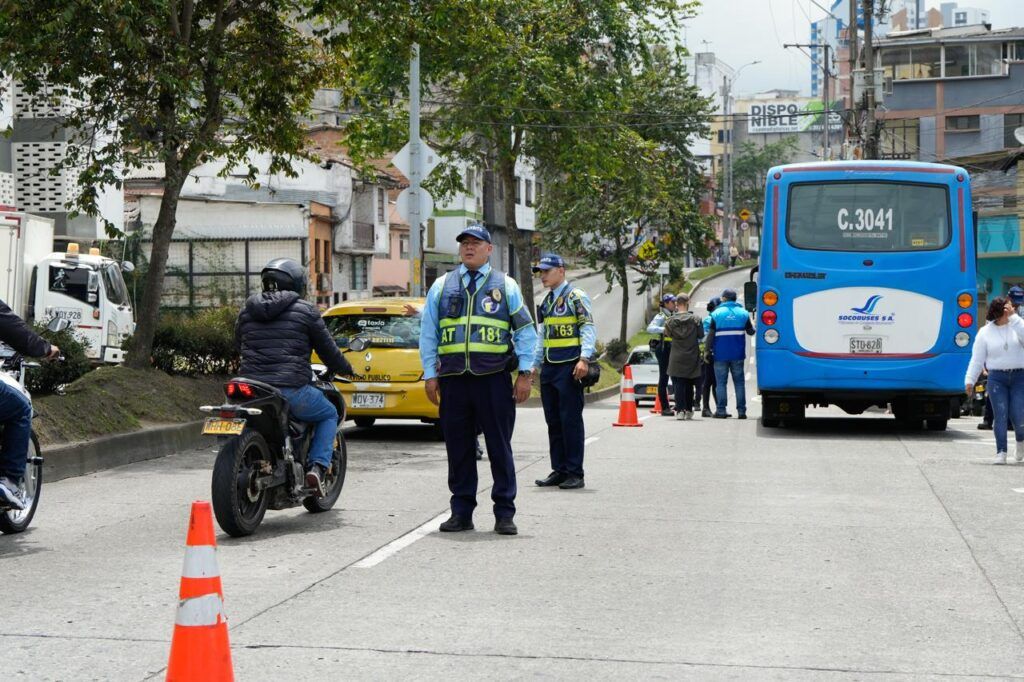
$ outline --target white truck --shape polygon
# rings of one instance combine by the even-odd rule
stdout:
[[[53,252],[54,225],[53,220],[21,212],[0,210],[0,297],[18,314],[30,322],[46,322],[55,317],[67,319],[78,337],[87,343],[87,356],[95,362],[119,363],[124,360],[123,342],[135,329],[130,297],[121,272],[123,268],[130,271],[132,265],[99,255],[99,249],[91,249],[89,254],[80,254],[78,244],[69,244],[67,252]]]

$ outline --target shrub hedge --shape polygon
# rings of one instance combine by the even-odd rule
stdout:
[[[234,342],[234,325],[239,309],[232,307],[203,309],[193,314],[177,313],[162,315],[154,337],[152,356],[152,363],[155,368],[172,375],[194,376],[215,374],[220,375],[234,374],[238,371],[239,359]]]
[[[40,367],[27,370],[25,382],[27,389],[34,394],[48,394],[57,392],[63,385],[68,384],[81,377],[94,368],[86,355],[88,344],[74,336],[73,330],[69,328],[56,333],[48,330],[44,324],[36,324],[33,329],[47,340],[59,347],[64,358],[63,362],[41,362]]]

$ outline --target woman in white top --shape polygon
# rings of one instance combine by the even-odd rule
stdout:
[[[1013,424],[1016,440],[1015,458],[1018,463],[1024,461],[1024,320],[1016,314],[1013,304],[1004,297],[996,297],[990,304],[986,318],[988,322],[978,333],[975,340],[971,359],[965,378],[965,389],[969,396],[973,394],[974,385],[983,369],[988,369],[987,391],[993,407],[993,429],[996,441],[997,453],[993,464],[1005,464],[1007,453],[1007,415]]]

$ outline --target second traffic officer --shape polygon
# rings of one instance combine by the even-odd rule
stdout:
[[[434,281],[427,296],[421,319],[420,352],[428,400],[440,406],[439,418],[448,456],[448,482],[451,495],[451,517],[439,526],[444,533],[471,530],[477,490],[476,439],[478,426],[483,430],[493,479],[492,495],[496,533],[510,535],[518,533],[513,520],[517,488],[511,441],[515,420],[515,404],[526,400],[530,393],[538,333],[516,281],[491,267],[488,260],[493,250],[490,232],[479,224],[468,226],[457,236],[461,266]],[[513,388],[510,371],[517,366],[520,372]]]
[[[587,376],[590,362],[595,360],[596,333],[590,300],[583,290],[572,286],[565,278],[565,263],[559,255],[546,254],[532,270],[540,272],[542,284],[550,290],[538,309],[538,320],[543,326],[543,342],[537,353],[536,364],[540,366],[541,396],[548,432],[552,472],[544,479],[537,480],[536,484],[541,487],[558,485],[562,489],[584,488],[584,426],[582,413],[584,405],[583,385],[580,380]]]

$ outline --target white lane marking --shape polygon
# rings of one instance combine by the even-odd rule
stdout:
[[[450,512],[446,510],[420,526],[382,547],[376,551],[352,565],[353,568],[371,568],[422,538],[436,530],[438,524],[449,516]]]
[[[1014,491],[1012,492],[1020,493],[1024,494],[1024,488],[1015,488],[1010,490]]]
[[[585,446],[590,444],[599,440],[601,438],[594,436],[596,437],[592,437],[585,439],[584,444]]]
[[[599,298],[604,295],[604,291],[593,296],[591,299],[593,301],[597,300]]]
[[[651,418],[656,415],[650,414],[647,415],[639,418],[639,421],[646,421],[646,420]]]

